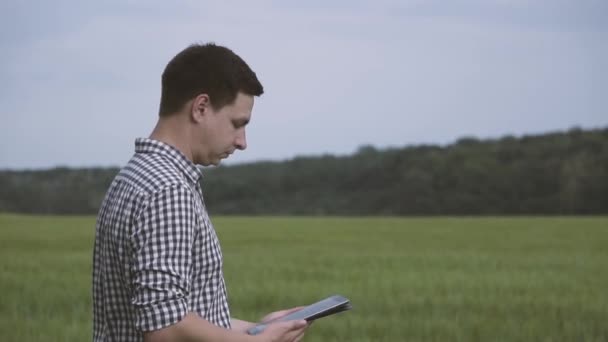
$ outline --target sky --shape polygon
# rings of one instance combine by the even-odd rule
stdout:
[[[256,102],[247,132],[248,150],[237,152],[225,163],[230,164],[324,154],[347,155],[368,144],[380,148],[425,144],[448,144],[462,137],[497,138],[507,135],[519,136],[579,128],[608,128],[608,0],[490,0],[260,1],[30,1],[4,0],[0,7],[0,169],[41,169],[62,166],[73,167],[122,166],[133,155],[135,138],[148,136],[156,123],[160,93],[160,76],[169,59],[192,43],[214,42],[229,47],[246,61],[264,85],[265,92]]]

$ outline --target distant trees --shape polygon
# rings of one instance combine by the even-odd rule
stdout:
[[[284,162],[261,162],[209,169],[205,171],[203,186],[207,204],[213,213],[230,214],[317,215],[457,215],[542,214],[608,214],[608,129],[585,130],[574,129],[567,132],[487,140],[465,137],[446,147],[424,145],[380,150],[372,146],[362,146],[354,155],[343,157],[328,155],[313,157],[298,157]],[[95,214],[107,189],[118,169],[76,169],[58,168],[39,171],[0,171],[0,211],[9,212],[75,214]]]
[[[7,212],[50,214],[85,214],[96,213],[108,187],[118,170],[114,168],[91,168],[83,169],[55,168],[47,170],[36,171],[32,170],[24,171],[0,171],[0,211]]]

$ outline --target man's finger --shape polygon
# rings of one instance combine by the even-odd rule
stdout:
[[[298,328],[300,329],[295,329],[288,332],[285,336],[287,341],[299,341],[302,337],[304,334],[306,330],[306,326],[302,327]]]
[[[285,331],[286,332],[296,331],[304,328],[307,326],[307,322],[304,320],[294,320],[290,321],[280,322],[274,323],[270,323],[269,327],[277,326],[277,329],[281,329]]]
[[[300,332],[296,334],[295,338],[292,340],[295,342],[299,342],[303,337],[305,334],[306,330],[305,328],[300,331]]]
[[[293,320],[295,321],[289,321],[289,323],[293,324],[291,325],[291,329],[295,330],[300,329],[304,329],[307,325],[308,324],[306,320]]]

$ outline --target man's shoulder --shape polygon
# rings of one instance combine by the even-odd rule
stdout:
[[[120,170],[115,179],[115,182],[119,182],[134,188],[138,192],[145,195],[151,195],[170,187],[179,186],[187,186],[188,183],[183,174],[173,163],[160,155],[154,154],[135,154],[127,164]]]
[[[140,154],[136,153],[131,159],[117,174],[111,184],[101,204],[98,216],[98,225],[114,224],[106,216],[118,213],[129,222],[133,215],[138,216],[143,209],[156,199],[163,201],[179,201],[183,206],[196,203],[196,190],[175,164],[159,155],[149,154]],[[167,195],[173,197],[165,197]]]

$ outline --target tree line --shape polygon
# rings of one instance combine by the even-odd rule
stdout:
[[[270,215],[557,215],[608,214],[608,128],[586,130],[574,129],[564,132],[480,140],[472,137],[465,137],[448,146],[428,145],[408,146],[400,148],[378,149],[372,146],[363,146],[354,154],[347,156],[330,155],[299,157],[284,161],[266,161],[205,169],[202,187],[211,214]],[[54,214],[95,214],[118,168],[56,168],[45,170],[0,170],[0,212]]]

